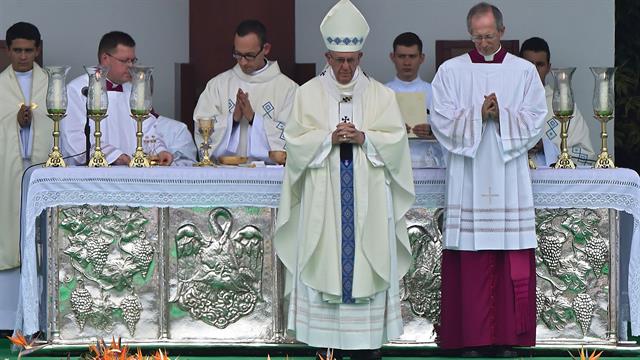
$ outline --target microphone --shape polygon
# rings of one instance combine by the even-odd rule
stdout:
[[[84,128],[85,140],[85,165],[88,165],[90,160],[90,129],[88,111],[88,103],[85,109],[86,109],[86,119]],[[81,94],[86,98],[88,97],[88,93],[89,89],[88,86],[84,86],[81,90]]]

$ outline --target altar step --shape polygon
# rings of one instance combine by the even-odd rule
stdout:
[[[196,347],[166,348],[169,358],[175,360],[266,360],[268,354],[274,360],[314,360],[314,350],[308,347],[300,345],[279,345],[275,346],[251,346],[223,347],[217,346],[207,347]],[[463,358],[434,347],[405,347],[401,348],[385,347],[383,353],[383,360],[442,360],[463,359]],[[49,349],[45,348],[22,358],[37,360],[82,359],[88,352],[88,345],[84,348],[75,346],[66,348],[58,347]],[[571,351],[576,357],[577,349],[527,349],[517,349],[518,356],[511,359],[562,360],[572,359],[567,351]],[[640,359],[640,350],[605,350],[600,359],[605,360],[617,360]],[[11,352],[9,340],[0,339],[0,360],[17,360],[17,352]],[[150,355],[158,348],[150,348],[142,347],[144,355]],[[488,357],[478,357],[472,359],[497,359]]]

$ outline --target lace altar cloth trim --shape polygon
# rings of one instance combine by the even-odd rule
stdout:
[[[45,208],[63,205],[107,205],[157,207],[255,206],[262,207],[278,207],[283,168],[193,168],[179,167],[136,169],[114,167],[107,170],[80,167],[72,168],[41,168],[32,172],[23,195],[27,203],[23,208],[21,249],[22,253],[21,288],[19,310],[16,329],[22,329],[24,333],[31,334],[41,329],[38,319],[39,300],[37,282],[35,239],[35,219]],[[636,172],[628,169],[599,170],[587,169],[559,170],[553,169],[532,170],[532,180],[535,206],[539,208],[610,208],[629,213],[634,216],[634,224],[628,280],[629,284],[630,317],[633,335],[640,335],[640,221],[640,178]],[[416,192],[416,207],[443,207],[445,202],[445,183],[446,169],[414,169],[414,181]]]

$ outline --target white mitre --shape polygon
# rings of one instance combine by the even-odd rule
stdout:
[[[351,52],[360,51],[368,34],[370,29],[366,20],[360,11],[348,0],[340,0],[336,5],[331,8],[322,21],[320,28],[325,44],[328,50],[339,52]]]

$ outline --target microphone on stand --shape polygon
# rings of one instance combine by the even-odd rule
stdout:
[[[88,110],[88,106],[87,104],[85,109],[86,111],[86,116],[84,129],[85,139],[85,146],[86,154],[85,158],[86,160],[85,165],[88,166],[90,159],[90,128]],[[88,86],[86,86],[81,89],[81,93],[86,99],[88,96]]]

